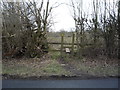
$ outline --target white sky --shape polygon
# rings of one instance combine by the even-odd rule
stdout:
[[[54,23],[55,22],[56,22],[53,27],[53,31],[61,31],[59,30],[63,29],[67,31],[70,31],[72,29],[70,28],[75,28],[75,23],[72,17],[72,12],[71,14],[72,10],[71,12],[70,7],[64,4],[61,5],[53,10]],[[83,8],[86,13],[89,13],[89,16],[92,12],[90,5],[92,2],[91,1],[93,0],[83,0]],[[70,0],[50,0],[50,3],[58,2],[59,3],[65,3],[70,4]],[[113,0],[111,0],[110,1],[112,3],[113,1]],[[118,0],[114,0],[115,1],[116,1]],[[74,1],[76,0],[72,0]],[[81,0],[77,0],[79,1]],[[107,0],[108,1],[110,0]]]
[[[72,8],[70,6],[63,4],[61,4],[61,5],[53,10],[54,23],[55,22],[56,22],[53,27],[53,30],[56,31],[61,31],[59,30],[63,29],[67,31],[71,31],[70,30],[75,28],[75,23],[72,17],[72,13],[70,8]],[[50,0],[50,2],[55,3],[53,2],[58,2],[59,4],[62,3],[70,4],[70,0]],[[89,6],[88,2],[89,4],[91,0],[84,0],[82,1],[87,2],[86,6]]]
[[[67,31],[69,31],[73,28],[75,28],[75,23],[72,17],[72,9],[71,11],[70,6],[63,4],[58,7],[53,9],[52,13],[53,19],[54,23],[55,22],[52,28],[54,32],[55,31],[61,31],[59,30],[63,29]],[[90,17],[90,15],[92,12],[90,5],[92,2],[92,0],[83,0],[83,8],[86,13],[89,13],[89,16],[87,17]],[[56,3],[54,2],[60,3],[58,4],[63,3],[70,4],[70,2],[71,0],[50,0],[50,4],[53,5]],[[117,0],[107,0],[105,1],[110,1],[112,3],[114,1],[116,2]],[[37,1],[38,3],[42,0],[34,0]],[[25,1],[29,1],[27,0],[22,0]],[[45,3],[47,0],[44,0]],[[81,0],[77,0],[75,1],[79,1]],[[21,0],[16,0],[19,1]],[[104,0],[99,0],[102,1]],[[13,1],[15,0],[11,0]],[[76,0],[73,0],[74,1]]]
[[[52,28],[56,31],[58,31],[62,29],[67,30],[71,29],[69,28],[74,28],[75,26],[74,21],[71,15],[69,8],[70,7],[64,4],[63,4],[53,10],[54,23],[55,22],[57,23],[54,24],[54,28]],[[69,0],[57,0],[58,3],[69,3]]]

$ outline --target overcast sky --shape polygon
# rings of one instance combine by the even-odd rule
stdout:
[[[53,27],[53,30],[56,31],[61,31],[59,30],[63,29],[67,31],[69,31],[73,28],[75,28],[75,23],[72,17],[72,13],[70,12],[72,12],[70,7],[67,5],[63,4],[53,10],[54,23],[55,22],[56,22]],[[91,6],[92,2],[92,0],[83,0],[83,6],[84,12],[89,13],[88,16],[89,18],[90,16],[90,15],[92,12]],[[63,3],[70,4],[70,0],[50,0],[50,3],[56,3],[54,2]],[[111,4],[112,4],[113,0],[110,0]],[[118,0],[114,0],[115,2]],[[109,1],[109,0],[105,0],[108,1]],[[72,0],[74,1],[76,0]],[[81,0],[77,0],[79,1]]]
[[[57,2],[59,4],[61,4],[60,6],[56,8],[53,9],[52,14],[54,22],[55,22],[52,28],[54,32],[55,31],[61,31],[59,30],[63,29],[67,31],[69,31],[73,28],[75,28],[75,23],[72,17],[72,11],[70,7],[71,6],[65,5],[67,4],[71,4],[70,3],[71,0],[50,0],[50,5],[53,5]],[[88,13],[88,17],[90,17],[90,15],[92,12],[91,8],[92,0],[83,0],[83,6],[84,12]],[[106,1],[110,1],[112,3],[114,1],[115,1],[115,2],[119,0],[106,0]],[[37,1],[38,3],[42,0],[34,0]],[[29,1],[27,0],[22,0],[25,1]],[[45,3],[47,0],[44,0]],[[62,4],[60,3],[66,3],[64,4]],[[77,0],[79,1],[81,0]],[[100,0],[102,1],[104,0]],[[76,0],[73,0],[74,1]]]
[[[72,8],[70,6],[66,5],[66,4],[70,4],[70,0],[55,0],[59,3],[67,3],[65,4],[63,4],[53,10],[53,14],[54,20],[56,23],[54,24],[53,29],[55,31],[61,31],[59,30],[63,29],[67,31],[71,30],[71,29],[75,28],[75,23],[72,17],[72,13],[70,8]],[[54,0],[50,0],[53,1],[52,3],[56,1]],[[85,2],[89,0],[84,0],[84,2]],[[90,2],[86,2],[88,3]]]
[[[57,31],[62,30],[60,29],[69,30],[70,28],[74,28],[75,26],[74,21],[71,15],[70,11],[69,6],[68,6],[64,4],[63,4],[58,7],[54,9],[53,14],[54,20],[56,23],[54,25],[54,30]],[[60,3],[69,3],[69,0],[56,0]]]

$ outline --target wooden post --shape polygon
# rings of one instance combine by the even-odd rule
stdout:
[[[72,57],[74,54],[74,40],[75,34],[73,32],[72,41]]]
[[[61,34],[61,57],[63,57],[63,46],[64,38],[64,34]]]

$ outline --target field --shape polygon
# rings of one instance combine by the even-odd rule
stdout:
[[[61,37],[60,36],[58,37],[48,37],[48,42],[52,42],[61,43]],[[49,45],[51,49],[60,50],[61,46],[61,44],[57,45],[59,44],[54,45],[56,44],[52,45]],[[72,37],[64,37],[64,43],[72,43]],[[67,38],[67,39],[66,40],[66,38]],[[68,46],[69,46],[69,45],[68,44]]]

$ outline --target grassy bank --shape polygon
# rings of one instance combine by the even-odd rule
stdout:
[[[74,57],[70,57],[70,55],[68,55],[62,59],[60,59],[60,53],[58,52],[52,52],[46,55],[41,58],[31,58],[13,59],[9,60],[5,59],[3,60],[2,69],[2,74],[15,75],[19,75],[24,77],[37,76],[47,76],[56,75],[60,76],[61,75],[70,76],[77,75],[75,76],[87,75],[85,76],[89,75],[102,77],[105,76],[118,76],[118,64],[117,60],[101,60],[82,58],[84,59],[78,59]]]
[[[45,57],[39,58],[41,59],[37,58],[28,59],[26,58],[18,60],[14,59],[10,60],[3,60],[2,71],[3,74],[17,75],[26,76],[24,77],[31,76],[43,76],[58,75],[68,75],[70,74],[69,71],[67,71],[60,65],[56,59],[52,59],[56,57],[52,56],[52,58],[47,56],[43,56]]]

